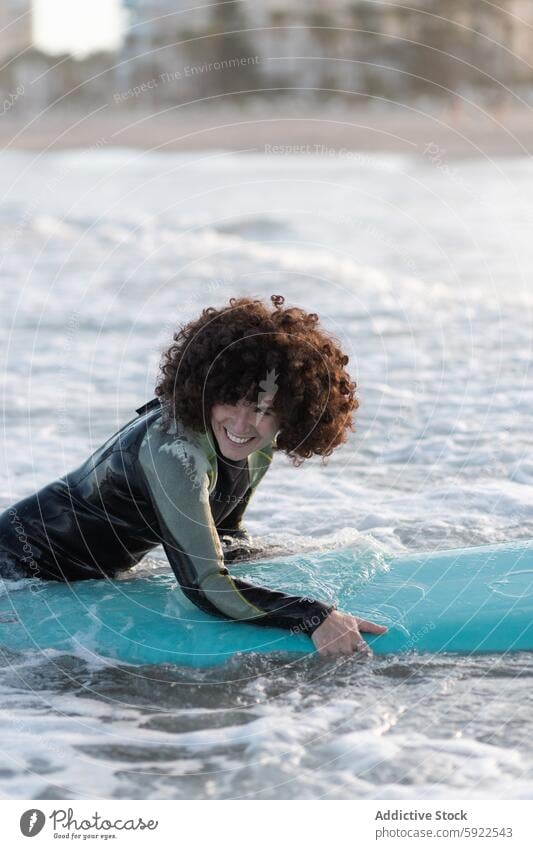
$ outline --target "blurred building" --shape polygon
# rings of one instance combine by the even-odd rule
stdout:
[[[176,42],[179,33],[205,32],[209,30],[217,3],[207,4],[198,0],[150,0],[122,0],[123,6],[128,10],[129,24],[126,34],[126,42],[149,46],[163,45]]]
[[[528,60],[533,58],[533,0],[500,0],[500,4],[489,4],[481,0],[448,0],[444,7],[441,0],[398,0],[392,4],[371,0],[254,0],[206,3],[186,0],[125,0],[131,12],[127,44],[128,55],[134,62],[136,80],[176,71],[187,67],[208,68],[256,56],[255,60],[233,72],[204,73],[152,94],[159,102],[242,91],[298,92],[345,91],[367,96],[401,99],[420,96],[445,98],[476,90],[502,92],[506,86],[533,86],[533,72]]]
[[[0,5],[0,60],[3,61],[14,56],[31,47],[33,42],[32,25],[32,0],[1,0]]]
[[[405,102],[429,98],[458,102],[469,99],[494,103],[521,99],[533,103],[533,0],[499,0],[499,4],[475,0],[395,0],[394,4],[377,0],[241,0],[121,0],[128,17],[122,46],[115,52],[95,53],[83,59],[52,56],[32,49],[31,0],[0,0],[0,95],[6,97],[22,86],[25,94],[12,106],[25,111],[52,105],[81,110],[106,105],[118,109],[146,111],[184,103],[244,103],[246,99],[299,98],[349,98],[351,102]]]

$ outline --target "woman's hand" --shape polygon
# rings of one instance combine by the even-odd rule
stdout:
[[[337,610],[333,610],[322,623],[312,634],[312,639],[320,655],[352,654],[358,652],[368,655],[372,654],[372,650],[361,636],[361,631],[377,634],[382,634],[388,631],[387,627]]]

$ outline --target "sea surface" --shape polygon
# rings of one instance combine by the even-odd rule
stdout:
[[[529,158],[455,161],[360,154],[273,156],[217,151],[183,155],[102,147],[92,150],[37,154],[4,150],[0,155],[0,314],[3,387],[1,509],[73,468],[152,397],[159,359],[178,325],[234,296],[283,294],[288,302],[316,312],[345,349],[360,390],[356,433],[324,464],[315,457],[297,469],[279,455],[250,505],[246,525],[255,537],[291,552],[349,545],[402,553],[533,538],[532,374],[533,162]],[[531,798],[533,791],[533,656],[527,653],[492,656],[413,655],[291,660],[253,655],[214,669],[109,664],[81,653],[0,654],[0,795],[5,798],[221,798],[344,799]],[[167,569],[161,549],[137,568],[142,573]],[[19,591],[6,581],[0,594]]]

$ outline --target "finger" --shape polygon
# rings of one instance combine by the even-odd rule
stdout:
[[[351,635],[352,639],[351,638],[352,651],[365,653],[371,651],[370,647],[363,638],[359,632],[358,628],[354,628]]]
[[[368,644],[363,640],[357,643],[354,652],[363,655],[371,655],[373,654],[372,650]]]
[[[356,618],[357,624],[360,630],[367,632],[374,633],[378,634],[386,632],[388,630],[387,626],[380,625],[371,621],[363,619]]]

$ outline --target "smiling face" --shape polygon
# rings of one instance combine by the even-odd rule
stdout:
[[[211,426],[222,454],[227,458],[233,460],[240,460],[271,443],[279,427],[279,419],[271,407],[272,399],[267,397],[259,404],[251,404],[240,400],[237,405],[219,404],[213,405],[211,413]]]

